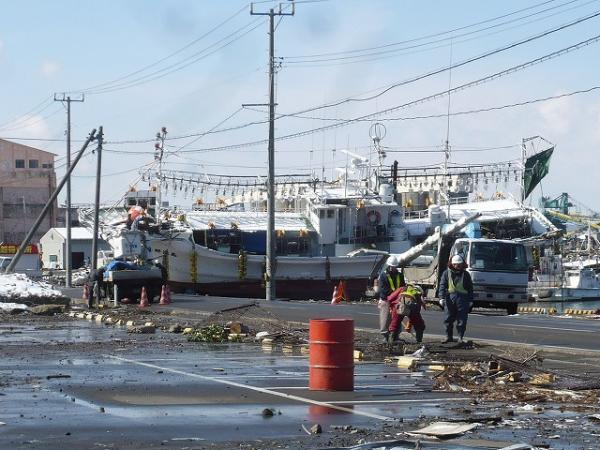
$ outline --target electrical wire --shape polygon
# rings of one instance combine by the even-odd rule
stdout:
[[[117,78],[110,81],[91,86],[86,88],[75,91],[69,91],[69,93],[80,92],[88,92],[114,84],[141,73],[148,69],[161,63],[183,52],[219,29],[239,15],[246,9],[246,4],[241,8],[233,14],[209,30],[182,47],[160,59],[139,69]]]
[[[589,88],[573,91],[567,93],[550,96],[501,105],[446,113],[397,117],[383,118],[379,120],[383,122],[391,121],[418,120],[436,118],[445,118],[448,116],[458,116],[482,113],[495,111],[512,108],[525,106],[542,102],[554,100],[590,92],[600,89],[600,86],[593,86]],[[291,117],[309,120],[317,120],[328,121],[353,120],[351,119],[331,118],[323,117],[307,116],[292,114],[282,114],[278,117]],[[371,122],[371,119],[358,120],[358,122]]]
[[[340,101],[302,110],[296,113],[300,114],[338,106],[348,103],[355,102],[364,102],[373,100],[382,96],[395,88],[416,82],[472,63],[534,41],[600,16],[600,10],[593,13],[579,18],[567,23],[544,31],[526,38],[483,53],[466,59],[410,78],[393,84],[387,87],[376,94],[367,97],[357,98],[348,98]]]
[[[96,90],[86,91],[89,95],[94,95],[114,92],[139,86],[158,79],[163,78],[173,73],[184,69],[197,62],[210,56],[237,41],[258,28],[266,22],[265,19],[260,18],[254,20],[218,41],[214,43],[202,50],[178,62],[127,82],[110,86]],[[226,42],[205,54],[203,53],[224,41]],[[250,28],[237,36],[234,35],[250,26]]]
[[[342,51],[303,55],[292,55],[284,57],[287,59],[302,59],[319,57],[334,56],[375,50],[419,41],[449,34],[467,29],[506,18],[547,4],[555,2],[557,0],[546,0],[546,1],[518,10],[478,22],[452,29],[401,41],[377,46]],[[566,3],[568,4],[579,0],[573,0]],[[556,7],[564,6],[566,4],[563,4]]]

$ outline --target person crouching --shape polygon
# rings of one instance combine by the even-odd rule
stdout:
[[[397,341],[401,330],[402,322],[404,317],[408,317],[410,324],[414,327],[417,344],[422,342],[425,327],[425,323],[421,313],[421,308],[425,306],[423,300],[423,290],[418,286],[412,285],[408,285],[397,289],[388,296],[387,300],[390,306],[391,316],[391,320],[389,328],[391,335],[392,342]]]

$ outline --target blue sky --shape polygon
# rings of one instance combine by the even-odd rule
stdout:
[[[160,127],[167,126],[170,137],[209,130],[235,112],[223,127],[264,120],[266,113],[240,109],[241,104],[267,102],[268,30],[263,18],[249,16],[248,2],[180,0],[26,1],[5,2],[0,23],[0,137],[62,139],[67,115],[60,104],[48,102],[22,117],[55,92],[84,90],[86,102],[73,104],[73,139],[83,139],[91,128],[103,124],[107,141],[151,140]],[[296,16],[283,18],[276,31],[276,55],[283,58],[277,81],[278,112],[291,113],[350,97],[360,97],[386,86],[447,65],[451,59],[457,62],[600,11],[600,1],[581,0],[543,1],[457,1],[331,0],[296,4]],[[551,171],[541,186],[545,195],[556,196],[564,191],[593,208],[599,209],[595,179],[600,168],[596,155],[600,140],[600,90],[500,111],[450,117],[450,139],[455,163],[517,160],[521,138],[539,134],[556,145]],[[598,86],[599,44],[592,45],[451,96],[451,112],[499,106]],[[264,139],[268,133],[266,123],[218,134],[207,135],[192,143],[191,138],[169,141],[171,152],[186,144],[188,152],[168,157],[168,168],[228,174],[264,174],[267,150],[264,145],[212,152],[194,150]],[[328,177],[335,165],[342,165],[346,157],[337,150],[348,147],[363,155],[369,143],[369,122],[358,123],[277,143],[277,172],[316,170],[324,160]],[[329,119],[352,118],[404,103],[447,89],[449,81],[448,71],[389,91],[375,100],[352,103],[278,120],[276,133],[280,136],[332,123]],[[474,80],[598,35],[600,16],[574,26],[452,71],[452,86]],[[102,195],[104,201],[117,200],[138,176],[139,167],[152,162],[153,143],[106,144]],[[446,135],[446,118],[386,122],[385,145],[397,148],[440,149]],[[94,158],[87,156],[76,170],[74,202],[89,202],[93,195]],[[446,112],[447,97],[379,117],[420,116]],[[442,153],[390,153],[387,162],[398,159],[401,166],[441,163]],[[162,75],[164,67],[191,62],[195,54],[202,58],[179,71],[131,87],[128,83]],[[64,142],[28,141],[32,145],[64,156]],[[358,54],[342,52],[386,45],[362,60],[338,59]],[[172,203],[190,204],[191,198],[167,196]],[[468,28],[426,39],[413,40],[462,27]],[[256,10],[264,10],[277,2],[258,2]],[[460,149],[506,147],[510,148],[465,152]],[[298,56],[337,53],[341,54],[307,58]],[[182,48],[174,57],[159,61]],[[412,40],[404,45],[387,45]]]

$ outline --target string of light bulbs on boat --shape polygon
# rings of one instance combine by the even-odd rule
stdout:
[[[238,194],[245,195],[249,189],[252,195],[255,190],[266,189],[266,177],[254,175],[240,175],[234,176],[215,174],[202,174],[206,179],[195,178],[189,173],[173,171],[163,172],[162,177],[157,173],[147,171],[142,175],[141,182],[150,182],[160,180],[163,191],[167,194],[171,185],[172,195],[176,195],[177,191],[182,192],[184,196],[197,194],[203,194],[207,191],[212,191],[218,194],[227,195],[229,192],[232,196]],[[333,185],[338,181],[321,181],[315,178],[307,179],[308,174],[287,174],[285,175],[276,175],[274,185],[281,188],[281,195],[287,194],[291,195],[305,192],[309,188],[315,189],[322,184]]]

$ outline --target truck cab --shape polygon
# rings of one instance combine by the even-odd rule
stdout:
[[[528,284],[529,266],[526,249],[524,245],[516,241],[475,238],[460,238],[455,241],[450,251],[449,258],[457,254],[462,255],[467,265],[467,269],[473,281],[474,289],[474,304],[478,306],[488,306],[506,308],[509,314],[517,313],[518,303],[524,303],[528,301],[527,288]]]

